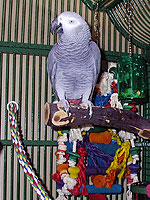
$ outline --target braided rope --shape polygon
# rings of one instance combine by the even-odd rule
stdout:
[[[15,147],[15,148],[19,161],[20,164],[24,170],[24,172],[29,180],[32,186],[37,193],[37,195],[41,198],[39,199],[46,200],[51,200],[48,194],[45,190],[45,189],[42,185],[42,184],[38,179],[38,178],[35,174],[35,173],[32,168],[28,159],[25,151],[20,138],[20,134],[18,130],[17,117],[17,113],[18,107],[17,103],[12,101],[7,105],[7,109],[9,113],[9,115],[10,129],[13,143]]]

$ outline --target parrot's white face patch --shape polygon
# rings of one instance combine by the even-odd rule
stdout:
[[[78,34],[82,29],[83,25],[82,17],[81,20],[79,17],[67,16],[66,16],[62,14],[63,15],[58,16],[58,23],[61,23],[62,25],[63,30],[64,34],[70,35],[74,34]]]

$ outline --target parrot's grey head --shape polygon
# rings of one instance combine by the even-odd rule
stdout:
[[[62,13],[52,22],[51,27],[51,33],[56,32],[58,34],[63,35],[63,34],[70,37],[73,37],[77,35],[80,35],[81,31],[83,34],[85,31],[87,35],[87,32],[90,36],[90,32],[88,24],[85,21],[80,15],[74,12],[68,11]]]

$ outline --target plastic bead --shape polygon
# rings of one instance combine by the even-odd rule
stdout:
[[[132,147],[134,148],[130,148],[130,152],[132,156],[137,155],[138,155],[139,147]]]
[[[106,184],[105,176],[101,175],[97,175],[96,177],[95,175],[92,181],[95,186],[99,188],[104,187]]]
[[[140,165],[135,164],[131,164],[129,165],[130,173],[133,174],[137,174],[140,167],[138,166]]]
[[[128,184],[132,184],[133,182],[132,178],[131,180],[131,175],[129,173],[127,176],[126,174],[127,182]]]
[[[67,172],[68,168],[68,164],[61,164],[57,166],[57,171],[60,172],[60,175],[69,173]]]
[[[78,175],[80,171],[80,168],[76,166],[72,167],[69,167],[68,170],[69,174],[70,172],[70,178],[78,178]]]
[[[57,183],[57,189],[62,189],[63,185],[64,187],[64,182],[62,181],[58,182]]]
[[[83,136],[86,135],[86,131],[83,131],[82,134]]]
[[[60,131],[57,131],[58,135],[58,137],[62,136],[64,134]]]
[[[69,160],[72,160],[76,162],[77,158],[80,158],[80,155],[77,153],[73,152],[69,152],[67,153],[71,156],[69,156]]]

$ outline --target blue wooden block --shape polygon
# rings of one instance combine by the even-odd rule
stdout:
[[[112,185],[111,189],[109,189],[105,186],[101,188],[99,188],[93,185],[86,185],[87,190],[89,194],[91,193],[98,194],[96,193],[103,194],[110,194],[121,193],[122,191],[122,186],[118,184],[113,184],[115,185]],[[81,192],[82,188],[82,186],[80,189]]]

